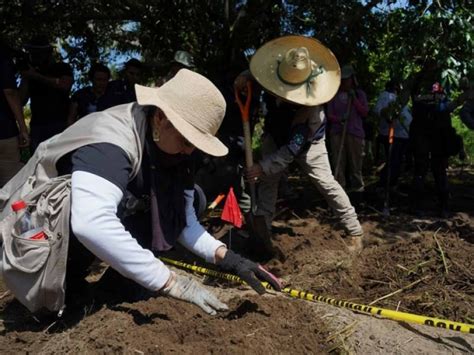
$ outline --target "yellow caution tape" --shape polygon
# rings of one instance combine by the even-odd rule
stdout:
[[[346,308],[356,311],[368,314],[398,321],[402,321],[440,328],[448,329],[465,333],[474,334],[474,326],[468,324],[430,317],[397,311],[340,300],[333,299],[328,297],[315,295],[309,292],[292,289],[287,287],[280,291],[292,297],[314,302],[323,302],[337,307]],[[160,259],[165,262],[172,265],[210,276],[246,284],[241,278],[235,275],[216,271],[210,269],[162,257]],[[266,282],[262,282],[263,286],[268,289],[273,289],[271,285]]]

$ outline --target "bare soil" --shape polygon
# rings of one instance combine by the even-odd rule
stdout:
[[[61,319],[43,318],[36,320],[8,293],[4,286],[0,286],[0,353],[121,353],[132,354],[155,353],[230,353],[234,354],[275,353],[435,353],[474,353],[474,335],[380,319],[323,304],[293,299],[275,293],[259,296],[244,287],[195,275],[229,304],[230,310],[213,317],[206,315],[195,306],[163,297],[116,297],[127,287],[102,290],[77,300],[70,305]],[[388,219],[380,214],[380,197],[370,186],[365,205],[359,208],[359,214],[366,234],[365,247],[361,253],[351,254],[336,221],[315,189],[303,178],[292,176],[289,183],[299,194],[299,199],[279,203],[279,213],[274,223],[274,242],[283,252],[283,257],[266,261],[266,266],[293,288],[364,304],[374,302],[377,306],[468,323],[474,323],[474,172],[452,172],[453,215],[447,219],[437,219],[434,206],[424,218],[416,218],[407,213],[407,199],[404,195],[394,198],[392,214]],[[179,251],[171,253],[173,258],[203,263]],[[247,241],[234,232],[232,243],[237,249]],[[103,270],[99,267],[90,281],[93,286]],[[214,229],[218,222],[211,217],[208,222]]]

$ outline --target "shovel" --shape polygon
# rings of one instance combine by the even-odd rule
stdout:
[[[274,248],[271,239],[270,231],[268,230],[264,216],[259,216],[255,215],[256,209],[256,188],[255,181],[248,181],[251,200],[251,209],[247,220],[250,230],[250,232],[255,242],[255,248],[264,253],[273,256],[274,254]],[[249,117],[250,105],[252,94],[252,83],[247,80],[247,95],[245,104],[242,103],[238,90],[235,91],[235,97],[240,109],[242,119],[244,136],[245,157],[246,167],[247,169],[253,166],[253,160],[251,136]]]
[[[386,165],[387,169],[386,180],[387,178],[385,189],[385,196],[383,210],[383,215],[386,217],[390,216],[390,190],[391,168],[391,160],[392,150],[394,138],[394,123],[392,118],[390,123],[388,135],[388,142],[389,144],[387,157],[387,161]]]

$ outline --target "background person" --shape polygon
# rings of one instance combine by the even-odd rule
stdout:
[[[400,117],[394,117],[394,106],[398,94],[400,90],[400,84],[393,80],[391,80],[385,84],[385,89],[380,95],[375,106],[374,111],[380,118],[379,127],[379,137],[377,138],[384,148],[386,160],[388,160],[389,142],[389,133],[390,121],[393,120],[394,130],[394,137],[391,154],[391,159],[384,167],[381,172],[379,184],[380,187],[385,187],[387,178],[387,165],[390,164],[390,187],[396,186],[401,173],[402,162],[408,147],[409,141],[409,128],[412,120],[412,116],[408,106],[405,106],[400,113]]]
[[[346,186],[346,170],[347,168],[351,186],[355,193],[359,201],[364,190],[364,184],[362,172],[362,166],[364,153],[365,135],[363,125],[363,121],[368,113],[368,104],[366,95],[364,91],[358,87],[354,69],[351,65],[347,65],[341,68],[341,84],[338,92],[334,98],[328,103],[327,110],[329,126],[331,154],[333,171],[337,170],[336,179],[344,189]],[[343,142],[343,137],[344,125],[347,125],[346,130],[346,134]],[[342,149],[338,168],[338,158],[341,145]]]
[[[182,50],[177,50],[174,54],[173,59],[169,65],[169,69],[167,73],[156,81],[156,86],[161,86],[173,77],[174,77],[179,70],[183,69],[187,69],[195,71],[195,65],[194,58],[189,52]]]
[[[22,68],[21,75],[20,93],[22,102],[25,105],[30,98],[31,112],[31,120],[30,124],[31,138],[31,149],[33,153],[40,143],[61,132],[66,128],[70,101],[69,96],[73,81],[73,72],[70,65],[62,62],[55,62],[53,56],[53,48],[49,43],[47,39],[42,37],[34,37],[25,47],[29,54],[29,62],[26,68]]]
[[[106,108],[105,95],[110,77],[110,71],[108,67],[100,63],[94,63],[91,67],[88,74],[88,77],[92,85],[81,89],[74,93],[71,99],[71,103],[68,116],[68,125],[72,124],[77,120],[91,113],[104,110]]]
[[[132,58],[125,63],[121,74],[121,78],[110,82],[109,81],[104,102],[105,108],[108,108],[119,105],[137,101],[134,85],[139,82],[141,73],[143,68],[143,64],[138,59]]]
[[[13,61],[9,55],[9,48],[0,42],[0,188],[17,173],[21,168],[23,164],[20,163],[20,148],[29,146],[29,135],[25,122],[19,94],[16,83],[16,72]]]
[[[420,74],[412,93],[413,109],[413,121],[411,125],[410,132],[414,155],[414,173],[411,200],[413,210],[416,215],[425,215],[424,201],[425,195],[425,179],[430,167],[435,181],[436,194],[438,199],[438,212],[441,217],[447,217],[449,213],[449,188],[447,172],[448,158],[458,154],[462,148],[462,138],[456,134],[451,121],[451,112],[462,103],[463,95],[457,101],[450,101],[447,92],[436,80],[440,75],[440,69],[435,61],[429,61]]]

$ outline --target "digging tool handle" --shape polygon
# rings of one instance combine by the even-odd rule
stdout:
[[[390,202],[390,190],[391,168],[391,158],[394,139],[394,124],[393,119],[390,123],[388,135],[388,141],[389,145],[387,157],[387,169],[386,180],[387,178],[385,189],[385,194],[383,214],[388,217],[390,214],[389,206]]]
[[[389,139],[389,144],[392,145],[394,141],[394,126],[393,119],[391,123],[390,123],[388,139]]]
[[[337,179],[340,167],[340,161],[341,163],[343,149],[346,135],[347,135],[347,127],[348,121],[350,117],[352,108],[352,96],[350,96],[348,101],[348,105],[344,116],[345,120],[344,122],[343,129],[340,146],[339,147],[336,164],[334,173],[334,177]]]
[[[251,81],[247,81],[247,95],[246,99],[245,104],[243,104],[239,94],[238,90],[235,91],[235,97],[240,109],[243,124],[244,138],[245,156],[246,164],[246,168],[249,168],[253,166],[252,144],[249,117],[250,119],[250,107],[252,92],[252,85]],[[256,204],[256,193],[255,182],[249,182],[252,208],[252,212],[255,212]]]

